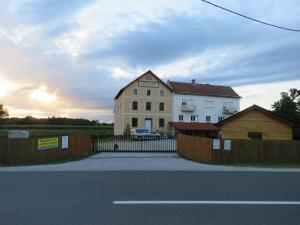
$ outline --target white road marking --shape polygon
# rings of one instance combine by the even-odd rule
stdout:
[[[118,205],[139,205],[168,204],[191,204],[197,204],[202,205],[200,204],[206,205],[210,204],[211,205],[300,205],[300,201],[175,201],[170,200],[168,201],[113,201],[113,204]]]

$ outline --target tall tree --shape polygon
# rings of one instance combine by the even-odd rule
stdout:
[[[5,118],[9,116],[8,110],[5,108],[4,108],[3,104],[0,104],[0,119],[3,118]]]
[[[281,92],[281,99],[275,102],[272,106],[274,112],[286,119],[294,123],[299,124],[300,124],[300,88],[299,90],[294,88],[289,90],[289,93],[285,92]]]

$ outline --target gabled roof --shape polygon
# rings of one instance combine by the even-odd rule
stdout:
[[[189,83],[177,82],[169,81],[168,83],[172,88],[175,93],[179,94],[196,95],[213,96],[222,97],[241,98],[231,87],[227,86],[212,85],[208,84]]]
[[[207,123],[189,122],[170,122],[171,125],[178,130],[191,130],[208,131],[219,131],[220,129],[212,123]]]
[[[119,91],[115,97],[116,100],[126,88],[138,80],[142,77],[148,74],[150,74],[154,77],[160,82],[167,88],[172,92],[172,88],[163,81],[156,75],[150,70],[148,70],[148,71],[144,73],[134,80],[125,86]]]
[[[290,122],[284,119],[273,112],[265,109],[257,105],[252,105],[252,106],[245,109],[223,120],[215,124],[217,126],[222,126],[222,125],[227,123],[242,116],[251,111],[258,111],[272,118],[288,125],[292,127],[297,127],[297,125]]]

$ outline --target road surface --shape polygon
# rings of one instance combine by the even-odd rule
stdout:
[[[0,172],[0,225],[161,225],[192,225],[196,224],[209,225],[292,225],[299,224],[300,218],[300,173],[294,172],[264,172],[254,171],[248,172],[226,171],[100,171],[56,172]]]

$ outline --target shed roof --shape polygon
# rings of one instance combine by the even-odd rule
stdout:
[[[257,105],[252,105],[252,106],[245,109],[223,120],[215,124],[217,126],[221,126],[225,124],[242,116],[251,111],[258,111],[276,120],[286,124],[292,127],[298,127],[298,125],[294,124],[283,118],[271,111],[265,109]]]

